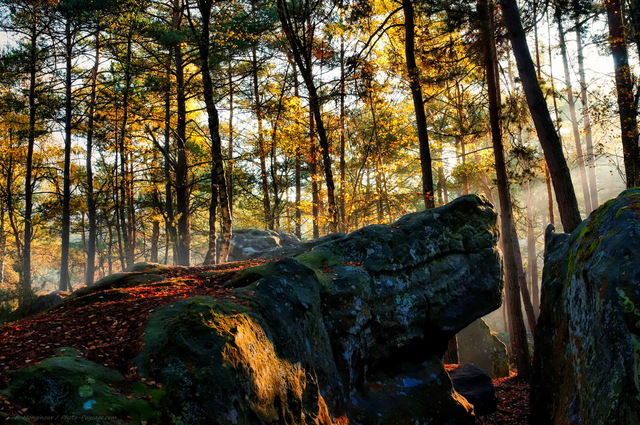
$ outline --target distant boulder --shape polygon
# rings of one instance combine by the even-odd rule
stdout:
[[[599,207],[572,234],[553,234],[551,228],[547,230],[540,315],[535,334],[534,370],[531,391],[532,424],[640,424],[640,256],[640,189],[630,189]]]
[[[270,230],[258,229],[238,229],[233,231],[231,246],[228,261],[239,261],[257,258],[279,248],[292,247],[299,245],[301,241],[294,235],[287,232],[278,232]]]
[[[47,310],[61,303],[69,293],[67,292],[55,291],[48,294],[33,297],[21,305],[8,316],[10,321],[16,320],[38,314]]]
[[[490,328],[482,319],[478,319],[457,334],[459,362],[462,364],[472,364],[477,366],[484,370],[493,378],[497,378],[509,376],[510,372],[509,365],[509,358],[506,345],[497,337],[493,335]]]

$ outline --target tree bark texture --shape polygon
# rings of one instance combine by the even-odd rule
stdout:
[[[70,223],[71,183],[70,168],[71,170],[72,104],[72,68],[73,38],[71,18],[68,15],[65,20],[65,90],[64,155],[63,176],[62,214],[61,221],[61,253],[59,287],[59,291],[67,291],[71,289],[69,268],[70,234]]]
[[[402,0],[402,5],[404,13],[405,43],[405,55],[410,88],[415,111],[417,132],[419,143],[419,147],[422,181],[422,193],[425,209],[435,208],[433,188],[433,180],[431,158],[427,125],[421,86],[420,76],[420,72],[417,66],[415,56],[415,16],[413,4],[413,0]]]
[[[97,26],[95,34],[95,57],[91,75],[89,104],[87,128],[86,143],[86,177],[87,181],[86,194],[86,198],[88,221],[87,258],[87,263],[85,271],[85,285],[89,285],[94,282],[95,268],[97,229],[96,204],[94,190],[93,165],[92,154],[93,156],[93,142],[95,126],[95,111],[97,99],[97,84],[100,61],[100,53],[101,49],[100,38],[100,28]]]
[[[548,110],[546,102],[538,81],[516,2],[515,0],[501,0],[501,6],[513,52],[528,105],[550,172],[562,223],[565,232],[571,232],[577,227],[581,219],[569,169],[563,153],[561,143]]]
[[[214,89],[209,62],[210,28],[212,0],[199,0],[197,4],[202,18],[202,24],[198,44],[198,50],[202,75],[203,92],[208,118],[208,122],[211,141],[211,156],[212,163],[211,167],[212,195],[210,211],[210,225],[209,238],[215,237],[215,228],[211,229],[215,224],[216,213],[212,210],[219,206],[222,223],[220,245],[217,250],[216,261],[220,263],[227,261],[230,249],[232,234],[232,219],[222,152],[222,140],[220,134],[219,114],[214,99]],[[211,216],[213,212],[213,220]]]
[[[286,0],[277,0],[277,6],[279,17],[293,56],[308,92],[310,108],[313,112],[323,166],[324,175],[327,188],[327,199],[329,218],[329,231],[333,233],[338,231],[339,221],[339,209],[336,203],[335,186],[332,169],[332,163],[330,151],[330,144],[322,115],[321,104],[316,85],[313,79],[312,61],[313,39],[313,25],[309,22],[296,22],[294,12]],[[303,25],[307,27],[305,37],[301,37],[296,30],[297,25]],[[311,16],[311,10],[307,10],[307,17]]]
[[[578,167],[584,202],[585,212],[588,215],[593,209],[591,202],[591,197],[588,184],[587,175],[582,147],[580,131],[577,116],[569,66],[565,35],[562,23],[561,11],[557,8],[556,13],[556,20],[558,27],[560,46],[564,70],[565,86],[570,115],[578,165]]]
[[[512,349],[515,356],[519,376],[523,378],[529,378],[531,369],[526,331],[522,314],[519,289],[517,259],[515,252],[519,248],[514,237],[515,231],[513,224],[510,195],[504,155],[500,106],[499,82],[497,72],[497,64],[493,23],[493,13],[489,7],[487,0],[478,0],[478,6],[479,16],[485,17],[482,32],[484,50],[484,60],[487,84],[491,130],[501,211],[500,216],[505,268],[506,295],[510,320],[511,339]]]
[[[175,180],[177,225],[177,265],[190,266],[190,225],[189,192],[186,129],[186,103],[184,65],[183,52],[180,44],[176,44],[173,49],[176,83],[177,122],[175,139],[176,147]],[[181,0],[174,0],[173,7],[172,28],[176,31],[180,31],[182,26],[183,6]]]
[[[614,62],[615,78],[616,84],[624,162],[625,168],[626,186],[630,188],[640,186],[640,150],[638,146],[637,103],[634,97],[633,77],[629,66],[625,24],[622,13],[621,0],[604,0],[605,7],[606,7],[609,31],[609,42]]]

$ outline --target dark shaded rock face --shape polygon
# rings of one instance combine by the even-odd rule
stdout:
[[[237,425],[342,425],[473,424],[472,406],[456,392],[440,360],[450,338],[474,320],[499,307],[501,300],[501,263],[497,248],[496,211],[483,199],[467,195],[441,208],[405,216],[392,225],[370,226],[342,237],[338,236],[297,255],[237,272],[227,284],[234,289],[234,301],[207,296],[184,299],[155,309],[145,327],[142,350],[135,360],[138,372],[148,381],[162,384],[161,392],[152,396],[150,402],[160,416],[159,423]],[[123,275],[124,285],[145,277],[137,272]],[[110,279],[99,285],[112,288],[118,279]]]
[[[478,319],[457,334],[459,361],[462,364],[473,364],[484,370],[493,378],[497,378],[509,376],[509,360],[506,345],[491,333],[491,329],[482,319]]]
[[[479,416],[489,414],[495,412],[498,404],[493,383],[491,378],[486,371],[479,367],[471,364],[465,364],[453,370],[449,373],[455,390],[464,397],[474,406],[475,413]]]
[[[542,289],[541,312],[535,336],[535,357],[531,396],[532,424],[640,424],[640,189],[624,191],[618,198],[609,201],[596,210],[571,234],[552,234],[550,229],[547,233]]]

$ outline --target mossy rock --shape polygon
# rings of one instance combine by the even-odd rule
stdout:
[[[247,306],[206,296],[195,297],[158,308],[153,312],[145,329],[143,350],[135,361],[140,373],[147,378],[161,382],[168,396],[160,409],[164,420],[185,424],[278,424],[282,423],[301,424],[304,416],[317,418],[316,424],[331,424],[326,404],[319,388],[340,395],[339,380],[320,313],[318,284],[313,271],[291,258],[256,268],[252,274],[245,274],[244,281],[252,283],[236,292],[246,292]]]
[[[74,355],[67,355],[48,358],[36,365],[8,373],[12,383],[4,393],[8,399],[20,406],[27,408],[31,416],[56,416],[59,420],[54,423],[95,425],[114,424],[133,424],[156,419],[157,415],[148,401],[120,393],[116,388],[124,383],[124,377],[118,372]]]
[[[570,234],[553,234],[551,228],[547,230],[542,286],[541,311],[535,334],[534,370],[531,389],[532,420],[536,423],[562,424],[569,423],[640,423],[640,410],[637,403],[640,398],[640,307],[640,223],[640,188],[627,190],[598,208]]]

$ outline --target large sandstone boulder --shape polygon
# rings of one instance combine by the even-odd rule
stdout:
[[[145,327],[141,350],[134,361],[140,376],[160,387],[141,394],[159,417],[157,423],[239,425],[341,425],[474,424],[473,407],[456,392],[440,360],[450,338],[474,320],[497,308],[501,302],[501,263],[497,248],[496,213],[488,202],[475,196],[466,196],[440,208],[408,215],[391,225],[374,225],[343,236],[333,237],[291,257],[235,272],[226,282],[233,296],[201,296],[173,302],[155,309]],[[95,285],[95,291],[108,291],[142,282],[163,282],[165,270],[155,265],[144,265]],[[7,395],[25,394],[20,383],[12,385]],[[114,410],[112,425],[130,422]],[[78,302],[98,295],[87,288]],[[139,406],[141,420],[147,417],[143,406]],[[66,409],[57,405],[56,413],[65,415]],[[69,394],[80,390],[68,383]],[[79,371],[80,381],[88,378]],[[41,397],[54,397],[49,391]]]
[[[471,406],[452,389],[452,384],[439,361],[450,337],[478,318],[500,306],[501,298],[501,264],[496,247],[496,213],[486,201],[469,195],[438,209],[407,215],[392,225],[373,225],[288,259],[238,272],[232,282],[245,305],[219,301],[205,297],[178,303],[156,310],[146,330],[145,345],[136,362],[143,376],[164,383],[170,402],[166,410],[177,422],[235,424],[337,424],[343,416],[352,424],[369,424],[373,418],[388,425],[413,423],[472,424]],[[424,403],[431,398],[435,404]]]
[[[542,289],[541,312],[535,335],[535,355],[534,372],[531,392],[532,424],[640,424],[640,189],[624,191],[618,198],[609,201],[596,210],[572,234],[553,234],[550,228],[547,233]]]
[[[509,358],[506,346],[499,338],[492,333],[490,328],[482,319],[478,319],[465,328],[457,334],[459,362],[462,364],[473,364],[483,369],[493,378],[499,378],[509,376],[510,372],[509,365]]]

